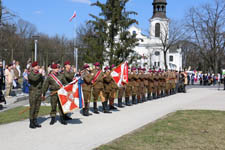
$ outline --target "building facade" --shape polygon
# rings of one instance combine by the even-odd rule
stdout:
[[[168,39],[169,37],[169,20],[166,15],[166,8],[167,4],[166,0],[154,0],[152,4],[153,6],[153,13],[152,17],[149,21],[150,25],[149,26],[149,36],[143,35],[141,29],[135,26],[131,26],[128,31],[132,34],[136,34],[136,36],[139,40],[139,45],[134,48],[135,52],[140,56],[136,63],[134,61],[134,65],[142,66],[142,67],[159,69],[165,69],[164,60],[164,55],[162,43],[163,43],[162,40],[166,38]],[[178,70],[182,70],[182,60],[181,49],[177,48],[179,49],[173,50],[168,50],[166,56],[168,69]]]

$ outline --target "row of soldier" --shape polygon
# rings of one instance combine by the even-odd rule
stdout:
[[[184,83],[185,73],[179,73],[175,71],[166,71],[166,72],[159,70],[160,71],[147,70],[143,68],[137,68],[133,67],[129,68],[128,79],[128,83],[124,83],[125,85],[121,87],[118,87],[111,75],[111,71],[116,67],[114,65],[110,66],[106,66],[103,72],[100,67],[100,63],[96,62],[92,70],[88,64],[83,66],[83,70],[79,74],[82,78],[83,82],[82,86],[84,98],[84,103],[85,105],[82,112],[84,116],[92,115],[89,110],[92,94],[93,96],[93,113],[99,114],[98,103],[99,97],[102,103],[102,113],[111,113],[111,110],[115,110],[117,109],[114,104],[114,100],[118,97],[118,102],[117,107],[121,108],[124,107],[122,101],[125,94],[125,105],[129,106],[144,102],[148,100],[156,99],[174,94],[178,91],[179,83]],[[52,64],[51,67],[52,70],[46,79],[42,76],[42,72],[38,69],[40,68],[37,62],[32,63],[32,70],[28,76],[28,78],[30,85],[29,101],[30,105],[30,128],[42,127],[37,121],[38,114],[40,109],[41,101],[46,99],[45,98],[46,93],[49,89],[50,95],[51,110],[50,114],[51,118],[50,125],[53,125],[56,121],[57,105],[59,112],[60,118],[60,122],[65,125],[67,124],[67,120],[73,119],[67,115],[63,113],[59,100],[57,93],[61,86],[59,85],[66,85],[72,81],[75,76],[75,72],[71,71],[71,65],[69,61],[65,61],[64,66],[65,68],[63,72],[60,72],[60,67],[56,64]],[[184,89],[184,84],[182,84]]]

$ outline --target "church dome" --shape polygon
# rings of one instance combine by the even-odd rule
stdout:
[[[166,15],[166,7],[167,3],[166,0],[154,0],[152,4],[153,6],[153,14],[152,18],[158,18],[156,17],[163,18],[167,18]]]

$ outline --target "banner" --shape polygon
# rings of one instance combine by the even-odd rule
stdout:
[[[116,83],[118,87],[122,87],[123,86],[127,83],[128,83],[128,64],[129,63],[125,62],[121,64],[111,72],[111,75],[114,80]]]
[[[65,114],[73,111],[74,109],[79,108],[83,108],[84,104],[82,89],[81,83],[81,79],[76,79],[67,85],[63,87],[58,91],[58,95],[62,109],[64,113]]]

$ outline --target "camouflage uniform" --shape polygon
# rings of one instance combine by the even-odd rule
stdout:
[[[138,86],[139,86],[137,82],[138,78],[137,73],[136,75],[133,71],[130,76],[131,76],[131,80],[130,81],[132,89],[132,104],[136,104],[137,103],[136,98],[138,90]]]
[[[49,89],[51,93],[51,100],[50,98],[51,106],[51,110],[50,115],[52,119],[51,123],[49,124],[54,124],[57,110],[57,104],[58,106],[60,117],[60,119],[62,124],[66,124],[64,120],[64,114],[58,97],[57,92],[61,87],[57,84],[55,80],[49,75],[44,82],[44,83],[43,87],[42,92],[45,97],[45,94],[47,91]],[[63,74],[59,73],[55,73],[54,75],[60,80],[63,85],[69,84],[68,83],[65,78]]]
[[[108,102],[110,98],[111,88],[111,82],[112,78],[109,72],[106,72],[105,75],[106,75],[103,79],[104,90],[103,95],[105,99],[104,103],[103,101],[102,103],[103,107],[103,112],[106,113],[111,113],[109,110],[108,112],[107,103]]]
[[[104,91],[103,80],[104,74],[102,71],[96,80],[94,84],[93,82],[92,88],[93,86],[93,91],[92,95],[93,93],[94,103],[94,113],[98,114],[99,112],[98,113],[97,103],[99,96],[101,99],[102,103],[106,101],[105,100],[103,93],[104,93],[103,89]],[[94,78],[99,70],[95,69],[92,71],[94,75]]]
[[[151,94],[152,96],[154,86],[153,75],[151,72],[148,76],[148,99],[151,100],[152,99]]]
[[[144,91],[143,95],[144,93],[143,97],[143,101],[146,101],[146,97],[145,96],[148,92],[148,84],[149,86],[148,78],[149,74],[143,74],[144,80]]]
[[[66,71],[65,69],[64,74],[64,76],[66,80],[68,83],[72,82],[75,74],[74,72]]]
[[[125,101],[127,106],[131,106],[130,105],[129,99],[131,95],[132,97],[132,85],[131,80],[132,76],[129,72],[128,75],[128,83],[126,84],[125,97]]]
[[[31,72],[28,76],[28,81],[30,85],[29,90],[29,98],[30,110],[29,117],[31,121],[31,123],[33,122],[36,127],[40,127],[41,126],[37,124],[37,119],[41,103],[41,99],[42,91],[41,92],[42,86],[44,80],[43,75],[37,72],[31,71]]]
[[[87,71],[86,71],[83,78],[84,83],[82,85],[83,94],[84,98],[85,106],[83,110],[83,114],[84,116],[88,116],[92,114],[89,113],[89,107],[91,96],[91,85],[92,87],[91,81],[93,80],[93,76]]]

